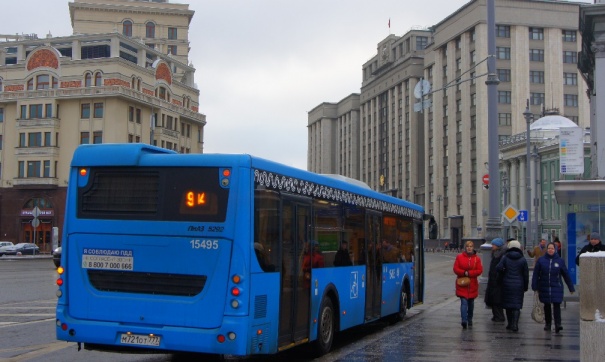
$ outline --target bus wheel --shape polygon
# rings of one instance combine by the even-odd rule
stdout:
[[[402,288],[400,294],[399,311],[395,314],[393,315],[391,320],[393,324],[402,321],[406,315],[407,314],[408,294],[405,288],[406,287]]]
[[[319,318],[317,338],[315,342],[315,350],[317,355],[320,356],[329,352],[334,338],[335,330],[335,318],[333,305],[331,299],[326,297],[323,300],[321,304]]]

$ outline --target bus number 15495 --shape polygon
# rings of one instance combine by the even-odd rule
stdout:
[[[202,240],[194,239],[196,240],[191,240],[190,242],[192,249],[218,249],[219,247],[218,240]]]

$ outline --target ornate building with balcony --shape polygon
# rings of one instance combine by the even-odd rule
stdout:
[[[69,166],[73,152],[79,144],[140,142],[152,144],[184,153],[202,153],[205,117],[199,110],[199,91],[193,83],[195,69],[187,63],[188,45],[187,36],[189,23],[193,15],[186,5],[163,2],[112,0],[77,1],[68,3],[75,35],[40,39],[34,36],[12,39],[0,43],[0,239],[16,242],[36,242],[43,251],[50,251],[52,227],[62,227]],[[40,211],[38,227],[32,225],[32,211],[36,206]],[[149,27],[153,23],[154,31],[141,37],[138,32]],[[168,47],[168,44],[182,44],[183,51]],[[151,39],[155,39],[160,46],[152,45]]]

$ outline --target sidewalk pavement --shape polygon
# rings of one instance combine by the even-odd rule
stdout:
[[[533,291],[525,292],[524,304],[519,321],[519,332],[513,332],[505,329],[506,323],[491,322],[492,310],[486,308],[482,296],[476,298],[472,329],[462,329],[460,322],[460,300],[455,296],[433,306],[418,306],[411,309],[403,323],[399,323],[380,332],[363,346],[351,347],[337,352],[329,358],[319,360],[340,361],[456,361],[464,362],[505,361],[552,361],[565,362],[580,361],[579,302],[568,302],[561,305],[563,330],[558,334],[553,331],[543,331],[544,323],[538,323],[531,319],[531,312],[533,305]]]

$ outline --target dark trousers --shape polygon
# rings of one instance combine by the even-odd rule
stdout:
[[[545,303],[544,306],[545,322],[547,325],[551,325],[553,314],[553,309],[554,311],[554,318],[555,326],[561,326],[561,312],[560,303],[552,303],[553,308],[551,310],[551,304],[549,303]]]
[[[503,307],[494,305],[492,308],[493,319],[499,321],[504,321],[505,319],[504,311]]]

